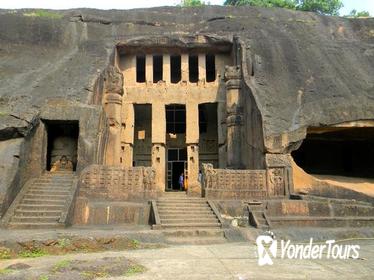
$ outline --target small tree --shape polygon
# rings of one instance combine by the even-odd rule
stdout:
[[[200,7],[205,5],[205,2],[204,1],[196,0],[182,0],[180,5],[183,7]]]
[[[356,12],[358,11],[354,9],[353,9],[347,17],[356,17],[354,18],[361,17],[370,17],[370,13],[367,11]]]
[[[278,7],[291,9],[295,9],[296,7],[296,2],[293,0],[226,0],[223,5],[240,6],[247,5],[251,6],[266,7]]]
[[[228,5],[239,6],[246,5],[264,7],[278,7],[291,9],[295,9],[305,11],[309,11],[316,12],[320,14],[333,15],[338,15],[338,11],[343,7],[342,0],[226,0],[223,5]]]

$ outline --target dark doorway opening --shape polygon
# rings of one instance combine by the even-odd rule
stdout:
[[[301,167],[305,171],[310,174],[329,175],[335,175],[351,177],[374,178],[374,128],[332,128],[329,132],[325,127],[324,131],[319,131],[315,129],[313,132],[308,133],[306,138],[298,150],[291,153],[297,165]]]
[[[214,82],[216,78],[215,60],[215,56],[213,55],[208,55],[210,54],[206,55],[206,81],[209,82]]]
[[[167,186],[166,191],[183,191],[187,182],[186,182],[188,178],[187,173],[187,148],[171,148],[167,150],[168,169],[167,170]],[[182,174],[183,176],[183,185],[180,184],[179,179]]]
[[[181,187],[179,181],[180,176],[183,175],[184,178],[184,162],[173,162],[172,171],[173,169],[172,186],[173,190],[183,191],[184,190],[184,186]]]
[[[196,55],[190,55],[189,58],[189,81],[192,83],[197,83],[199,78],[198,63],[198,56]]]
[[[156,83],[163,80],[163,56],[161,55],[156,55],[154,56],[153,57],[153,83]]]
[[[199,104],[199,156],[200,168],[201,168],[202,163],[211,163],[216,168],[218,168],[219,159],[218,150],[218,128],[217,103],[205,103],[203,104]]]
[[[136,57],[136,79],[137,83],[145,83],[146,79],[146,60],[144,55],[140,55]]]
[[[173,55],[170,57],[171,71],[171,83],[179,83],[181,80],[181,56],[179,55]]]
[[[47,152],[47,165],[46,167],[48,171],[75,171],[77,166],[77,151],[78,147],[79,127],[79,121],[47,121],[46,124],[47,133],[48,137]]]

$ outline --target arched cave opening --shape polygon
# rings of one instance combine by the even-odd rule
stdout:
[[[298,150],[292,152],[292,156],[297,165],[309,174],[322,175],[330,175],[365,178],[374,178],[374,127],[357,128],[353,128],[333,127],[335,128],[312,129],[308,130],[307,136]]]

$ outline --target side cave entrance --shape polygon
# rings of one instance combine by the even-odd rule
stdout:
[[[166,106],[166,149],[167,154],[166,179],[166,191],[183,191],[187,188],[188,184],[187,154],[186,137],[186,110],[185,105],[174,104]],[[183,180],[179,180],[181,176],[183,176]]]
[[[45,121],[48,141],[47,146],[47,152],[46,169],[51,172],[60,171],[75,171],[77,166],[78,156],[78,152],[79,122],[77,121]]]
[[[300,148],[292,153],[293,158],[296,164],[309,174],[316,175],[322,179],[329,177],[327,176],[342,177],[374,178],[374,127],[357,128],[337,127],[329,128],[316,128],[308,129],[308,133]]]

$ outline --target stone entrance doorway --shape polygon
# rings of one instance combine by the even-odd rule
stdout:
[[[166,191],[183,191],[186,187],[188,183],[187,157],[187,148],[170,148],[167,152],[167,184]],[[180,174],[183,174],[184,182],[184,188],[181,188],[179,181]]]
[[[76,171],[77,161],[78,138],[79,136],[79,123],[76,121],[54,121],[52,122],[48,122],[46,123],[48,139],[47,152],[47,164],[46,169],[49,171]]]

